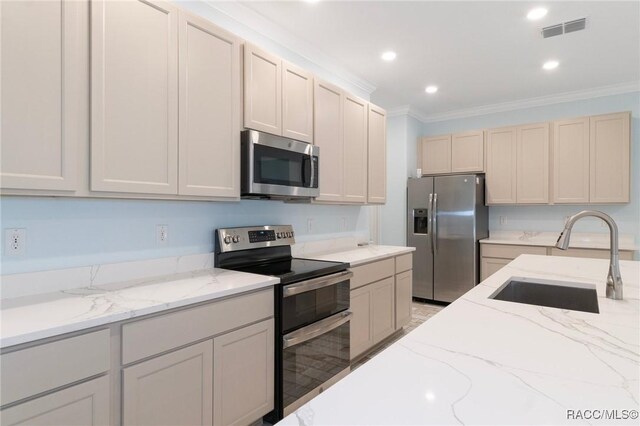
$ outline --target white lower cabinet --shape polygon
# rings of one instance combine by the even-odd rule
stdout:
[[[213,383],[213,342],[208,340],[123,369],[123,425],[212,425]]]
[[[395,298],[396,302],[395,311],[395,329],[399,329],[410,323],[412,312],[411,308],[412,296],[412,270],[408,270],[400,273],[395,276]]]
[[[394,278],[390,277],[381,281],[371,285],[372,336],[375,343],[380,342],[390,335],[395,331],[395,301]]]
[[[351,291],[350,308],[353,314],[350,323],[350,340],[351,360],[363,353],[373,345],[371,326],[371,292],[369,286],[365,286]]]
[[[223,335],[214,339],[214,378],[213,413],[215,426],[238,425],[246,425],[256,420],[273,409],[274,405],[274,321],[271,319]]]
[[[110,406],[109,391],[109,376],[103,376],[74,386],[51,393],[39,398],[0,411],[0,424],[7,426],[15,425],[80,426],[89,426],[110,425],[109,414]]]

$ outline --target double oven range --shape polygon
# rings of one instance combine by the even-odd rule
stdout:
[[[345,263],[293,258],[291,254],[291,245],[295,242],[293,228],[287,225],[217,229],[215,237],[215,267],[278,277],[281,282],[275,288],[275,399],[274,410],[265,418],[272,422],[280,420],[349,372],[350,364],[350,331],[349,322],[352,314],[349,309],[351,272],[347,270],[349,265]]]

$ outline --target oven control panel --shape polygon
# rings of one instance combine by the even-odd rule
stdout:
[[[292,245],[295,243],[293,227],[290,225],[276,225],[270,226],[251,227],[223,228],[215,230],[216,246],[216,252],[225,252],[265,247]]]

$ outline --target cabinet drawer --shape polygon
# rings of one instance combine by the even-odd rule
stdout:
[[[222,333],[235,328],[273,316],[273,288],[257,292],[238,296],[189,309],[182,310],[126,324],[122,328],[122,363],[127,364],[184,345]]]
[[[412,259],[413,253],[409,253],[395,257],[395,273],[397,274],[412,269]]]
[[[491,244],[481,244],[481,257],[489,257],[510,259],[514,259],[522,254],[543,255],[547,255],[547,247],[533,246],[505,245]]]
[[[90,377],[100,374],[109,370],[110,358],[110,333],[107,329],[98,331],[4,354],[0,356],[1,376],[1,399],[0,404],[4,405]]]
[[[607,249],[592,249],[574,248],[570,248],[567,250],[561,250],[556,248],[552,248],[550,254],[553,256],[574,257],[581,258],[610,259],[610,251]],[[629,251],[620,251],[619,256],[620,260],[633,260],[633,252]]]
[[[394,275],[395,267],[395,262],[394,258],[390,258],[364,265],[351,268],[353,275],[350,282],[350,287],[352,290],[359,287]]]

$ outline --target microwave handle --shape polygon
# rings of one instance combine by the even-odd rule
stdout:
[[[316,174],[315,167],[314,159],[312,154],[310,154],[309,157],[310,164],[311,168],[310,183],[310,187],[312,188],[314,187],[315,175]]]
[[[283,349],[285,349],[300,344],[329,332],[330,331],[344,324],[349,321],[353,315],[351,311],[347,310],[334,315],[283,336]]]

